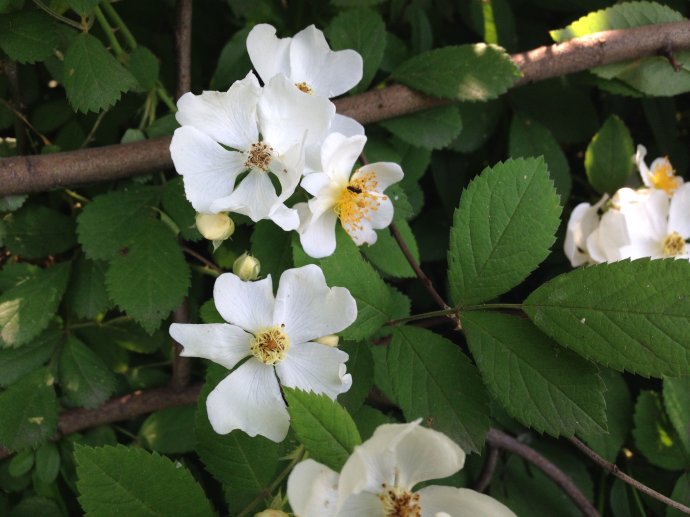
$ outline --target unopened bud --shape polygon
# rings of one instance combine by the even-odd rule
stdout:
[[[286,513],[281,510],[272,509],[268,509],[261,512],[257,513],[256,513],[254,517],[289,517],[287,513]]]
[[[314,340],[315,342],[328,346],[333,347],[337,347],[339,342],[339,336],[334,334],[330,335],[324,336]]]
[[[234,233],[235,229],[234,223],[227,213],[210,214],[198,213],[196,216],[196,227],[204,238],[213,241],[222,241],[228,238]]]
[[[245,281],[254,280],[258,278],[260,271],[260,261],[246,252],[245,252],[233,262],[233,273],[241,279]]]

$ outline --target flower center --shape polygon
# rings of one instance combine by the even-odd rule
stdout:
[[[313,89],[305,82],[298,82],[300,83],[295,83],[295,86],[301,91],[305,93],[311,94],[313,93]]]
[[[257,333],[251,343],[250,348],[253,355],[260,361],[268,365],[273,365],[282,361],[285,357],[290,346],[290,342],[289,338],[282,329],[284,325],[263,328]]]
[[[384,482],[382,486],[383,491],[379,494],[379,498],[382,503],[385,517],[421,517],[421,508],[419,504],[419,495],[409,492],[402,488],[397,486],[390,487]]]
[[[677,232],[673,232],[664,238],[662,245],[664,255],[670,257],[677,256],[681,254],[685,253],[685,241],[681,235]]]
[[[249,168],[259,169],[265,172],[267,171],[272,159],[272,154],[273,150],[269,145],[264,142],[256,142],[251,145],[249,150],[247,159],[244,165]]]
[[[666,158],[650,172],[650,180],[654,188],[664,190],[670,195],[681,185],[681,179],[675,175],[675,172],[667,158]]]
[[[385,200],[387,196],[382,196],[376,192],[379,185],[374,172],[368,172],[353,180],[343,189],[335,205],[334,210],[341,221],[345,230],[349,232],[362,230],[362,220],[371,220],[370,213],[377,210],[380,205],[380,200]]]

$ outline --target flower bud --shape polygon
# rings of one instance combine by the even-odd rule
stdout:
[[[198,213],[196,216],[196,227],[204,238],[213,241],[222,241],[228,238],[234,233],[235,229],[234,223],[227,213],[210,214]]]
[[[233,262],[233,273],[241,279],[245,281],[254,280],[258,278],[260,271],[260,261],[246,252],[245,252]]]
[[[328,346],[333,347],[337,347],[339,342],[339,336],[335,334],[330,335],[324,336],[314,340],[315,342]]]
[[[268,509],[261,512],[255,514],[254,517],[289,517],[287,513],[286,513],[281,510],[272,509]]]

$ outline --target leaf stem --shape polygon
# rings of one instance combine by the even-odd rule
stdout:
[[[407,317],[389,321],[385,324],[389,326],[394,326],[412,321],[434,318],[434,317],[443,316],[457,315],[457,309],[453,308],[449,308],[440,310],[427,312],[414,315]]]
[[[34,4],[45,12],[52,17],[80,31],[84,31],[84,27],[79,23],[75,21],[61,15],[56,12],[39,0],[33,0]]]
[[[137,44],[136,40],[127,26],[119,15],[111,5],[110,1],[107,0],[101,3],[103,9],[109,18],[113,21],[120,31],[127,45],[133,50],[137,48]]]
[[[165,88],[159,80],[157,85],[156,92],[161,101],[167,106],[172,113],[177,112],[177,107]]]
[[[523,304],[501,303],[491,303],[487,304],[472,305],[463,307],[462,306],[462,310],[466,311],[481,310],[498,310],[502,309],[515,310],[523,310]]]
[[[94,13],[99,24],[103,30],[117,58],[121,61],[125,57],[125,53],[117,39],[112,28],[108,22],[103,14],[102,10],[98,6],[94,8]]]

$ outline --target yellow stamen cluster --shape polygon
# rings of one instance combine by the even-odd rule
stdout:
[[[256,142],[251,145],[248,153],[248,157],[244,165],[249,168],[259,169],[265,172],[267,171],[272,159],[273,150],[269,145],[264,142]]]
[[[261,362],[268,365],[273,365],[282,361],[285,357],[290,346],[290,340],[283,330],[283,325],[263,328],[257,333],[251,343],[250,348],[253,355]]]
[[[681,185],[681,179],[675,175],[675,171],[666,157],[660,164],[653,168],[650,172],[650,180],[654,188],[663,190],[667,192],[667,194],[672,195],[677,188]]]
[[[379,494],[379,498],[382,503],[384,512],[382,513],[387,517],[421,517],[421,508],[419,504],[420,494],[414,494],[396,486],[390,487],[384,482],[382,486],[383,491]]]
[[[313,89],[305,82],[300,82],[295,84],[296,87],[301,91],[308,94],[312,94],[313,93]]]
[[[667,235],[664,239],[662,243],[662,247],[664,255],[670,257],[677,256],[685,253],[685,248],[686,244],[684,239],[680,234],[676,232],[672,232],[671,234]]]
[[[375,172],[367,172],[350,181],[350,182],[342,191],[335,205],[334,210],[346,231],[350,232],[362,230],[362,221],[366,220],[371,221],[371,213],[379,209],[382,200],[386,200],[386,196],[381,196],[378,192],[378,183]]]

